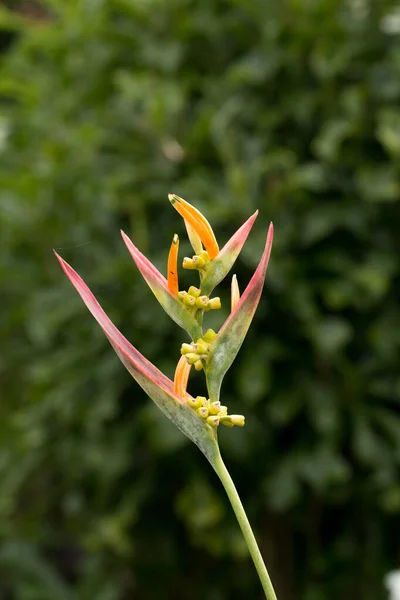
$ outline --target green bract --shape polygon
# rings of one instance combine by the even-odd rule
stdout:
[[[201,283],[201,290],[204,295],[209,295],[213,290],[226,276],[231,269],[239,254],[245,242],[254,222],[258,215],[258,211],[256,211],[239,229],[219,252],[217,256],[207,265],[207,269]]]
[[[167,286],[167,281],[148,259],[139,251],[125,233],[121,231],[123,239],[133,259],[146,282],[165,311],[178,325],[187,331],[193,340],[201,337],[201,329],[193,314],[177,297],[172,295]]]
[[[60,257],[56,254],[62,268],[80,295],[87,307],[103,330],[121,361],[132,376],[147,394],[176,426],[190,439],[194,442],[212,463],[218,452],[215,429],[210,426],[193,411],[184,398],[180,398],[174,391],[173,382],[162,373],[151,363],[140,354],[120,332],[108,317],[88,287],[79,275]]]
[[[236,356],[243,342],[259,302],[263,287],[272,245],[273,235],[273,227],[271,223],[264,251],[259,264],[244,293],[231,314],[225,322],[218,334],[210,346],[208,355],[206,371],[207,383],[210,399],[218,401],[223,378]]]

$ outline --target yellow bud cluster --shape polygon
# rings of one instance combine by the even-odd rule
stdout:
[[[222,405],[219,401],[211,402],[206,397],[198,396],[195,398],[188,398],[187,401],[189,405],[196,411],[198,415],[207,421],[207,423],[213,427],[218,427],[220,423],[229,427],[240,426],[244,426],[245,422],[245,417],[242,415],[227,415],[227,407]]]
[[[195,255],[191,258],[185,257],[182,264],[183,268],[190,270],[200,270],[205,269],[206,265],[210,262],[210,258],[207,251],[204,251],[199,254]]]
[[[183,303],[187,308],[201,309],[207,312],[210,310],[216,310],[221,308],[221,302],[219,297],[215,297],[210,300],[208,296],[200,295],[201,291],[197,288],[195,286],[191,286],[188,291],[181,291],[178,293],[178,297]]]
[[[196,342],[192,342],[191,344],[186,343],[182,344],[181,349],[181,353],[187,360],[188,364],[193,365],[197,371],[201,371],[203,368],[203,360],[206,360],[209,347],[212,342],[216,336],[216,334],[212,329],[208,329],[204,335],[203,338],[199,338]]]

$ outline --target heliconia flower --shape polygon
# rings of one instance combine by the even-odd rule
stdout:
[[[258,305],[264,284],[266,273],[271,251],[273,238],[273,226],[271,222],[269,229],[263,254],[256,270],[240,299],[211,344],[209,348],[207,363],[205,370],[210,401],[218,401],[223,378],[236,356],[242,344]]]
[[[179,291],[178,278],[178,264],[177,264],[179,245],[179,238],[177,234],[175,234],[171,245],[169,254],[168,258],[167,273],[167,283],[169,291],[176,297]]]
[[[234,274],[232,278],[231,285],[231,312],[233,311],[240,298],[240,293],[239,289],[236,275]]]
[[[204,334],[202,324],[204,313],[221,307],[220,297],[210,298],[210,294],[216,285],[227,275],[245,242],[258,213],[252,215],[220,250],[210,224],[200,212],[184,200],[172,194],[168,198],[184,219],[190,241],[196,253],[192,258],[185,258],[183,266],[199,273],[200,287],[190,286],[188,291],[179,291],[177,266],[179,243],[178,235],[174,235],[168,257],[167,278],[140,252],[125,234],[121,233],[131,255],[139,270],[161,305],[174,321],[189,333],[193,342],[181,344],[181,355],[172,381],[138,351],[122,334],[108,317],[82,278],[56,253],[57,258],[63,270],[102,329],[123,364],[135,380],[171,421],[191,440],[195,443],[208,459],[221,480],[236,514],[268,600],[276,600],[276,595],[239,497],[219,452],[216,431],[220,424],[230,428],[236,426],[242,427],[246,424],[244,415],[228,414],[228,407],[220,404],[219,395],[223,378],[239,351],[257,308],[263,288],[273,240],[273,224],[270,225],[263,253],[257,268],[241,297],[235,274],[231,286],[231,313],[218,333],[209,328]],[[188,378],[193,365],[196,371],[205,370],[208,398],[201,396],[192,397],[187,391]]]
[[[174,293],[170,290],[166,279],[156,268],[136,247],[125,233],[121,231],[122,237],[134,261],[145,280],[161,305],[170,317],[181,327],[186,330],[193,339],[198,339],[201,335],[201,329],[193,313],[188,310],[178,297],[178,292]]]
[[[215,428],[210,425],[193,410],[189,403],[195,401],[186,391],[185,377],[188,372],[182,368],[176,384],[182,394],[176,393],[174,383],[140,353],[122,334],[109,318],[104,311],[86,284],[68,263],[55,253],[63,271],[76,289],[89,310],[98,323],[109,340],[116,353],[129,372],[146,393],[164,413],[184,434],[196,444],[213,465],[219,453],[216,438]]]
[[[193,229],[197,234],[209,255],[210,259],[215,258],[219,252],[219,248],[212,227],[202,213],[186,201],[174,194],[169,194],[169,200],[176,210]]]

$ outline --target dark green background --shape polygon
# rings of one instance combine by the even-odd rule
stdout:
[[[261,213],[235,268],[242,290],[260,258],[269,220],[275,221],[275,241],[264,294],[246,342],[224,383],[223,394],[230,411],[246,414],[246,428],[220,431],[221,449],[240,492],[282,600],[378,600],[386,598],[382,579],[400,560],[400,372],[400,236],[400,44],[397,0],[201,0],[50,0],[38,7],[30,3],[7,2],[13,13],[1,7],[0,122],[0,340],[0,600],[226,600],[262,598],[262,592],[233,515],[219,482],[202,455],[166,420],[131,379],[53,258],[53,247],[81,273],[118,326],[141,351],[171,376],[185,335],[166,317],[137,271],[118,233],[121,226],[160,269],[165,269],[169,244],[175,231],[184,239],[183,223],[166,198],[172,190],[193,203],[208,216],[222,244],[257,207]],[[217,328],[227,313],[229,281],[219,287],[225,308],[211,321]],[[190,383],[194,394],[203,390],[200,376]],[[195,282],[186,273],[180,287]]]

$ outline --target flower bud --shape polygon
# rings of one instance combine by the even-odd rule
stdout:
[[[220,401],[215,401],[210,404],[209,411],[210,415],[215,415],[219,414],[220,409],[221,405]]]
[[[198,339],[196,343],[192,345],[192,351],[196,352],[199,355],[203,355],[207,353],[209,344],[205,343],[202,339]]]
[[[178,297],[182,302],[187,294],[187,292],[185,291],[181,291],[179,292],[178,293]]]
[[[206,263],[210,262],[210,258],[208,252],[206,251],[202,251],[198,256]]]
[[[187,397],[186,401],[190,407],[196,410],[202,406],[202,402],[201,397],[197,396],[199,397],[194,398],[190,397]]]
[[[182,267],[185,269],[193,270],[197,268],[193,260],[187,257],[183,258]]]
[[[201,405],[207,407],[207,409],[209,405],[209,401],[206,397],[200,396],[197,397],[201,403]]]
[[[219,297],[215,297],[215,298],[210,299],[207,305],[207,310],[216,310],[221,308],[221,302]]]
[[[188,363],[192,365],[196,363],[199,359],[199,358],[198,354],[197,354],[193,352],[185,354],[185,357]]]
[[[245,417],[242,415],[230,415],[231,423],[234,425],[242,427],[245,425]]]
[[[189,353],[193,353],[193,348],[192,344],[183,343],[181,346],[181,353],[182,355],[186,355]]]
[[[196,298],[197,298],[200,296],[201,290],[198,288],[194,286],[190,286],[188,292],[190,295]]]
[[[233,423],[228,419],[221,418],[223,419],[220,419],[221,424],[227,427],[232,428],[234,427]]]
[[[203,406],[198,409],[197,412],[202,418],[207,419],[207,418],[209,414],[208,408]]]
[[[208,297],[203,295],[203,296],[198,297],[196,300],[196,307],[201,309],[205,309],[207,307],[209,300],[209,298]]]
[[[196,300],[194,297],[188,294],[186,294],[183,300],[184,304],[189,307],[191,308],[195,306]]]
[[[210,328],[205,333],[202,339],[209,344],[212,343],[216,336],[217,335],[215,331]]]
[[[197,360],[194,364],[194,367],[196,371],[201,371],[203,368],[203,364],[201,360]]]
[[[227,416],[227,407],[223,405],[221,405],[220,408],[218,415],[221,417],[223,417]]]
[[[218,426],[220,421],[218,416],[209,416],[207,419],[207,423],[212,426],[215,427],[217,427]]]
[[[200,269],[204,267],[206,263],[205,262],[204,258],[200,257],[202,256],[194,255],[196,256],[193,256],[192,262],[194,265],[194,267],[192,268],[199,269]]]

